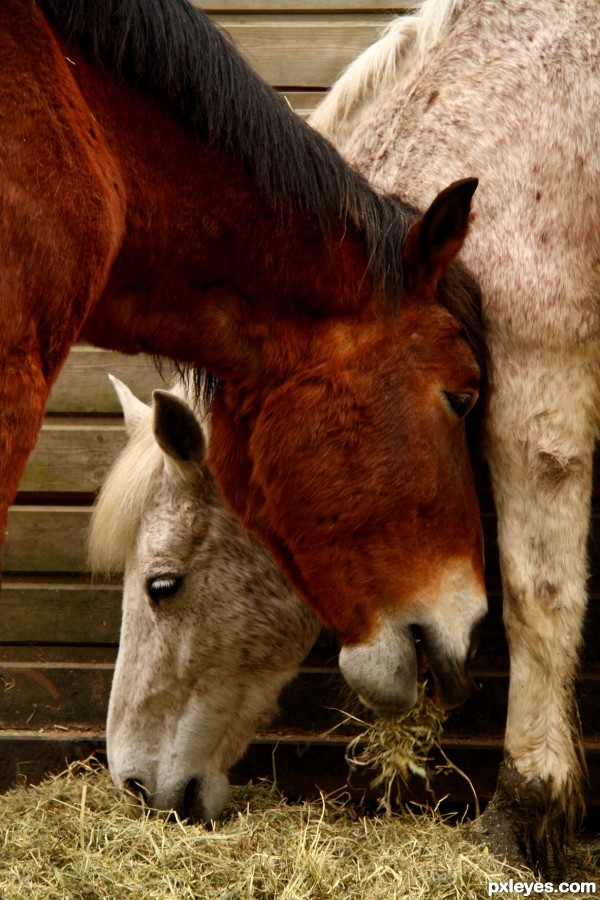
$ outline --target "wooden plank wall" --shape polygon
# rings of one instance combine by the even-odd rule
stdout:
[[[0,598],[0,664],[12,686],[0,695],[0,790],[9,786],[19,774],[35,780],[45,772],[60,770],[66,761],[104,748],[104,722],[118,638],[120,611],[120,585],[92,583],[86,571],[86,533],[91,501],[125,439],[117,404],[106,375],[110,370],[147,401],[160,380],[151,362],[143,358],[128,358],[96,349],[75,347],[52,395],[40,440],[22,481],[19,496],[10,514],[9,533],[3,557],[4,578]],[[205,0],[202,4],[231,34],[255,67],[303,114],[312,108],[343,67],[374,39],[395,10],[395,3],[376,0]],[[335,642],[324,634],[307,660],[298,679],[283,694],[280,717],[269,732],[260,734],[233,775],[239,779],[272,773],[274,759],[280,784],[293,796],[337,788],[346,781],[343,736],[321,736],[337,719],[332,710],[344,704],[344,689],[336,667]],[[446,749],[452,759],[469,774],[483,800],[490,796],[500,758],[507,692],[507,654],[502,630],[494,513],[489,490],[482,489],[491,612],[482,637],[476,672],[477,692],[463,708],[452,713],[446,729]],[[600,645],[599,491],[595,497],[591,595],[583,669],[579,684],[582,720],[590,769],[589,803],[600,808]],[[471,791],[462,779],[450,775],[438,785],[438,792],[450,791],[456,800],[469,801]]]

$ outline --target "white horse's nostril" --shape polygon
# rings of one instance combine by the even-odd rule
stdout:
[[[133,797],[142,805],[149,807],[150,805],[150,795],[142,780],[134,777],[129,777],[124,780],[123,785],[124,791]]]

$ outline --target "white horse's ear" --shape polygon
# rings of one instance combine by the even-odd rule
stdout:
[[[151,412],[150,407],[137,398],[125,384],[111,374],[107,374],[116,393],[123,412],[127,434],[130,435],[137,429],[142,422],[150,416]]]
[[[190,407],[183,401],[170,392],[156,389],[153,393],[154,413],[154,434],[157,442],[161,449],[168,457],[179,465],[193,463],[200,466],[204,464],[207,453],[206,440],[200,424]]]

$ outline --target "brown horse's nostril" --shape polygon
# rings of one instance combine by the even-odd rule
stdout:
[[[409,627],[410,628],[415,644],[417,656],[418,675],[422,676],[430,670],[430,665],[420,627],[414,624]]]
[[[142,805],[148,807],[150,806],[150,796],[148,791],[143,784],[141,780],[133,777],[130,777],[124,780],[123,786],[124,790]]]
[[[425,651],[435,678],[437,691],[443,706],[449,709],[461,705],[468,697],[471,691],[472,683],[467,671],[467,664],[469,656],[457,655],[449,651],[445,641],[437,628],[431,625],[423,625],[420,631],[425,647]],[[469,645],[469,654],[473,645],[473,632],[472,630]]]
[[[183,818],[197,819],[197,813],[195,812],[198,790],[198,782],[196,778],[192,778],[186,786],[183,795],[183,799],[181,813]]]
[[[485,616],[474,625],[471,633],[470,642],[467,658],[467,664],[471,663],[477,652],[479,645],[480,637]]]

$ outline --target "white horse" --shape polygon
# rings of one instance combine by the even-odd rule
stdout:
[[[377,188],[401,194],[423,209],[448,181],[476,175],[480,184],[474,200],[474,223],[460,257],[480,282],[490,363],[489,389],[485,403],[484,443],[498,516],[505,624],[510,654],[510,684],[504,760],[495,796],[483,819],[488,835],[508,825],[499,846],[508,846],[512,833],[529,858],[544,863],[549,847],[560,852],[582,812],[583,757],[574,690],[586,598],[587,556],[593,453],[600,420],[600,10],[597,0],[537,0],[533,3],[492,0],[415,0],[413,15],[397,18],[378,42],[348,68],[311,120]]]
[[[279,691],[294,675],[320,630],[315,616],[292,590],[261,543],[243,529],[226,506],[210,470],[206,467],[207,437],[200,419],[181,392],[154,391],[152,408],[142,403],[119,381],[112,379],[123,409],[129,440],[106,480],[94,510],[90,539],[90,558],[95,571],[124,571],[123,612],[119,650],[110,698],[107,729],[108,764],[116,787],[134,790],[153,808],[175,810],[180,816],[208,822],[221,814],[229,795],[228,769],[244,752],[258,725],[266,723],[274,712]]]

